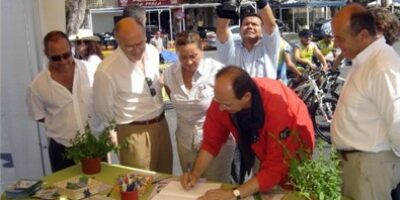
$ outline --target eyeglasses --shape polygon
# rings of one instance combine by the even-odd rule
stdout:
[[[148,77],[146,77],[145,80],[150,90],[151,95],[154,96],[156,95],[156,91],[154,87],[152,85],[152,80]]]
[[[69,50],[69,52],[59,55],[49,56],[51,61],[57,62],[61,61],[61,59],[65,60],[71,57],[72,54]]]

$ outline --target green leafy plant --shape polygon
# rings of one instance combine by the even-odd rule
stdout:
[[[290,182],[295,188],[297,194],[308,199],[323,200],[329,199],[330,200],[341,200],[341,192],[340,161],[336,150],[331,147],[327,148],[324,147],[327,143],[321,140],[317,140],[315,152],[314,153],[313,159],[308,159],[292,160],[290,164],[289,175]]]
[[[120,146],[115,144],[110,141],[110,131],[114,130],[115,126],[115,122],[111,122],[110,125],[105,128],[99,136],[95,136],[92,132],[88,123],[86,123],[84,131],[82,134],[78,131],[74,138],[70,141],[72,145],[66,149],[64,156],[69,159],[76,160],[74,161],[79,161],[86,158],[101,158],[107,155],[107,153],[112,151],[117,152],[120,148]]]
[[[291,155],[288,149],[282,141],[277,139],[274,135],[269,134],[283,146],[284,156],[289,159],[289,171],[288,175],[290,184],[293,186],[296,194],[309,200],[341,200],[341,179],[340,160],[337,152],[333,147],[325,148],[328,144],[324,141],[319,139],[316,142],[316,148],[314,149],[314,153],[312,156],[310,151],[304,148],[304,145],[300,139],[297,132],[296,137],[300,144],[300,149],[295,152],[297,156]]]

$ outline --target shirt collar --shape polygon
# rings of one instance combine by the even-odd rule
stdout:
[[[381,37],[377,39],[369,45],[363,50],[352,60],[353,66],[355,66],[359,65],[357,64],[366,60],[370,57],[373,56],[374,53],[377,52],[377,49],[381,49],[379,48],[386,44],[385,38],[383,37]]]

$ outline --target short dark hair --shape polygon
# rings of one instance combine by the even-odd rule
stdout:
[[[359,33],[364,29],[366,29],[371,36],[376,36],[376,26],[374,16],[368,11],[362,11],[360,12],[356,12],[351,15],[350,20],[350,31],[353,36],[358,34]]]
[[[190,31],[183,31],[185,32],[181,32],[176,35],[175,44],[176,47],[183,46],[190,44],[196,44],[201,50],[202,45],[201,44],[202,41],[201,38],[198,33]]]
[[[248,12],[250,13],[245,13],[241,18],[241,22],[246,18],[251,17],[256,17],[260,19],[261,23],[261,25],[263,25],[263,21],[261,17],[261,16],[256,13],[252,12]],[[242,26],[242,22],[241,24],[240,22],[240,26]]]
[[[312,36],[312,32],[308,29],[302,29],[298,34],[299,37],[308,38],[310,38]]]
[[[68,43],[71,49],[71,45],[67,35],[63,32],[58,30],[54,30],[46,34],[43,40],[43,44],[46,52],[48,48],[48,44],[51,42],[54,42],[59,40],[60,39],[65,39]]]
[[[137,20],[141,20],[146,17],[146,12],[144,8],[142,6],[138,5],[131,5],[127,7],[123,10],[122,16],[123,18],[126,17],[131,17]]]
[[[220,70],[218,72],[216,75],[216,79],[223,75],[230,75],[232,78],[232,85],[234,94],[237,99],[241,99],[244,95],[246,92],[250,92],[253,88],[255,84],[254,84],[253,80],[247,72],[237,66],[232,65],[228,65]]]

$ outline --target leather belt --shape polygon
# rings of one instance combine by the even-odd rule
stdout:
[[[131,125],[148,125],[160,122],[161,121],[165,118],[164,112],[163,111],[160,115],[152,119],[147,120],[143,121],[135,121],[128,123]]]
[[[345,161],[348,161],[347,155],[349,154],[363,152],[359,150],[338,150],[338,152],[342,157]]]

